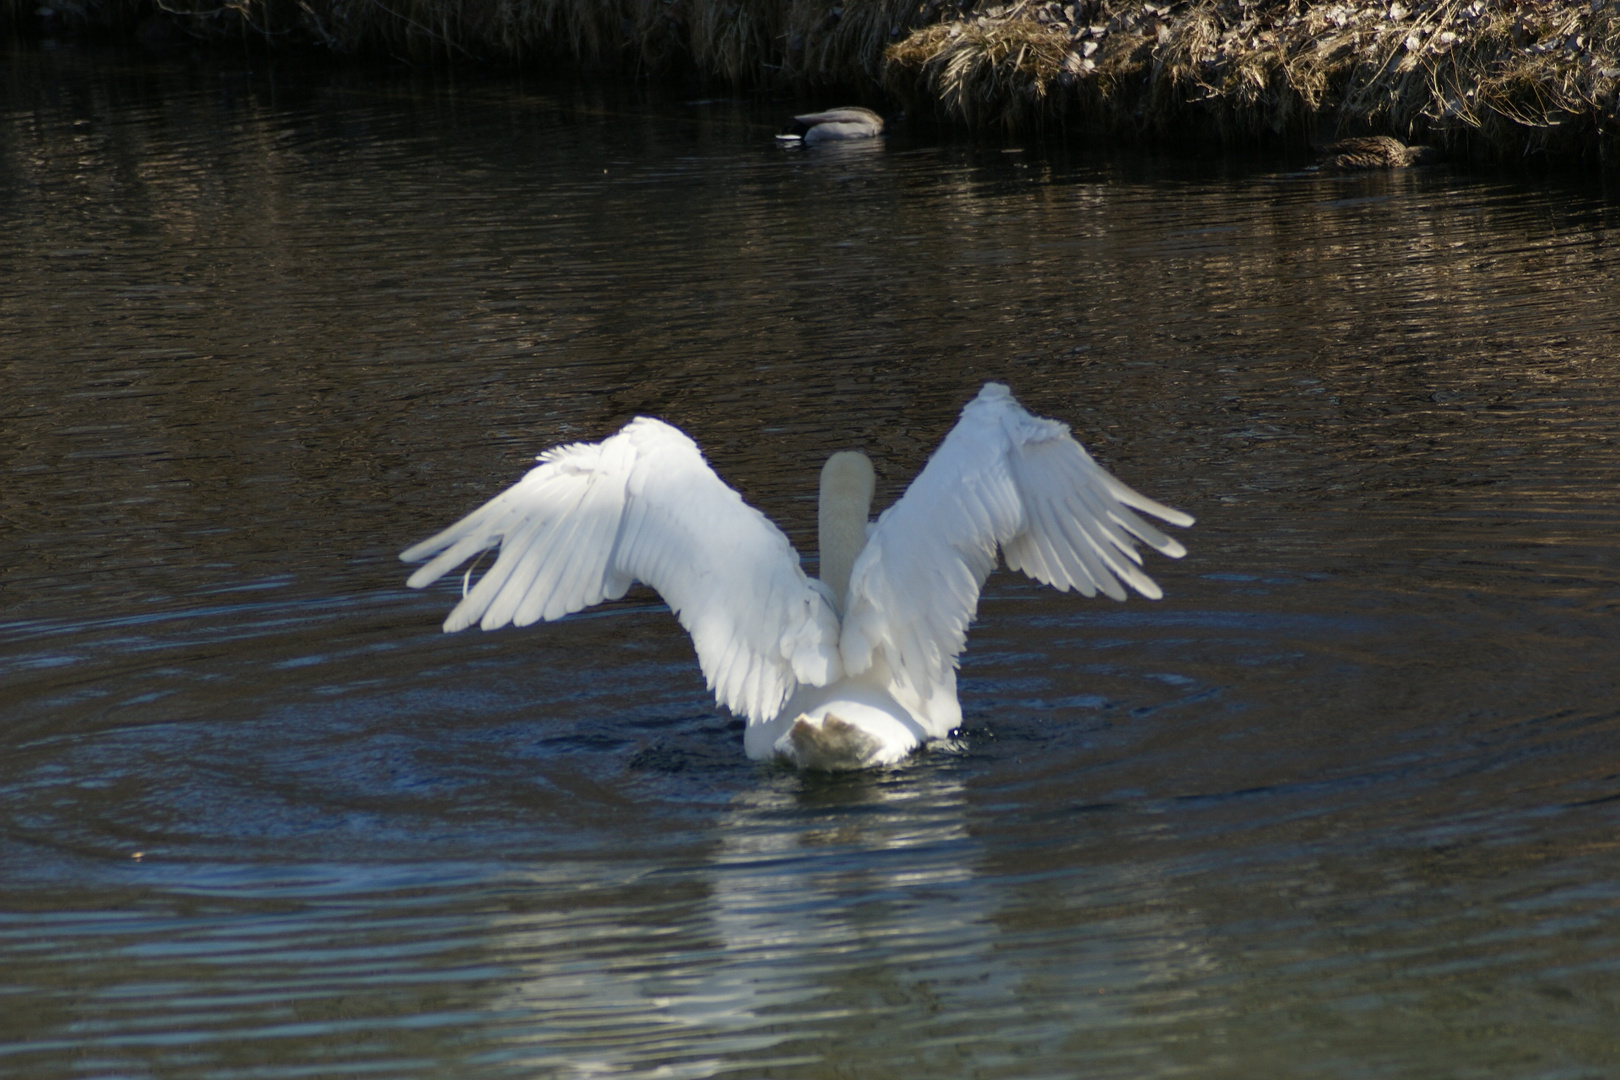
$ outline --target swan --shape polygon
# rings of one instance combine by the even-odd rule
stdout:
[[[876,113],[863,107],[842,107],[821,112],[796,116],[793,130],[778,135],[777,139],[784,142],[801,142],[805,145],[814,145],[821,142],[870,138],[882,135],[885,121]]]
[[[445,530],[401,552],[402,561],[423,562],[406,583],[422,589],[479,552],[500,548],[494,563],[464,594],[442,625],[447,634],[477,624],[486,630],[552,620],[624,594],[636,580],[656,589],[691,636],[703,674],[718,703],[746,718],[744,748],[750,759],[778,758],[802,769],[843,770],[895,764],[931,740],[944,738],[962,722],[954,675],[982,587],[1000,552],[1008,567],[1059,589],[1126,599],[1126,585],[1155,600],[1162,591],[1142,570],[1138,541],[1173,559],[1186,554],[1182,545],[1142,519],[1139,512],[1185,528],[1194,518],[1142,496],[1099,467],[1064,424],[1027,413],[1002,383],[984,385],[903,496],[872,524],[873,465],[857,450],[834,453],[822,469],[818,508],[819,580],[807,577],[786,535],[714,473],[691,438],[660,420],[639,416],[603,442],[567,444],[545,451],[521,480]]]

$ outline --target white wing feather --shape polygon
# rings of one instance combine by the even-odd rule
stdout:
[[[719,702],[755,723],[772,719],[799,684],[823,686],[841,677],[837,616],[826,596],[807,579],[786,536],[712,472],[692,439],[661,421],[640,417],[602,443],[569,445],[549,450],[522,480],[443,532],[401,553],[406,562],[431,559],[407,580],[410,587],[423,588],[476,553],[499,547],[499,557],[444,621],[449,633],[477,623],[485,629],[553,620],[602,601],[622,597],[634,580],[658,590],[692,638],[708,684]]]
[[[998,546],[1009,567],[1065,591],[1073,587],[1089,597],[1099,591],[1122,601],[1126,584],[1152,599],[1162,592],[1141,569],[1137,540],[1174,559],[1186,554],[1181,545],[1141,519],[1138,510],[1183,527],[1194,519],[1140,495],[1100,468],[1062,423],[1035,417],[1019,406],[1005,386],[991,382],[963,409],[962,417],[900,500],[880,517],[854,567],[840,645],[845,673],[856,677],[881,662],[889,667],[897,700],[923,717],[940,737],[961,721],[955,694],[955,669],[983,583],[995,565]]]

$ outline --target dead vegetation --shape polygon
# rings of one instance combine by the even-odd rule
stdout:
[[[682,75],[739,87],[839,87],[878,95],[887,48],[918,26],[959,13],[947,0],[833,0],[0,0],[0,22],[49,34],[100,31],[132,32],[158,19],[195,38],[233,39],[248,34],[271,42],[303,38],[343,54],[385,53],[418,63],[444,58],[472,58],[502,62],[563,61],[574,67],[615,70],[638,75]]]
[[[1007,18],[969,18],[924,27],[888,50],[893,82],[902,90],[910,89],[908,80],[915,79],[923,96],[947,115],[977,127],[998,125],[1011,130],[1032,124],[1039,126],[1061,114],[1065,103],[1061,91],[1071,82],[1063,77],[1073,73],[1070,35],[1062,25],[1030,18],[1020,11]]]
[[[1620,154],[1620,0],[1136,0],[1025,0],[979,8],[977,0],[0,0],[1,26],[136,28],[159,19],[198,37],[306,38],[343,53],[384,52],[414,60],[477,58],[514,62],[554,61],[644,75],[682,73],[739,87],[838,88],[854,101],[885,89],[914,113],[930,113],[980,129],[1066,129],[1142,138],[1196,135],[1241,144],[1270,139],[1309,143],[1343,135],[1382,133],[1474,154],[1615,160]]]
[[[1620,1],[1594,0],[1579,3],[1458,0],[1317,3],[1219,0],[1124,4],[1052,2],[998,6],[917,32],[889,50],[886,84],[913,108],[932,108],[963,122],[1029,126],[1058,118],[1068,126],[1133,136],[1204,132],[1234,143],[1270,138],[1307,142],[1333,135],[1379,132],[1474,153],[1589,157],[1614,155],[1620,130]],[[1052,60],[1054,40],[1067,40],[1057,60]]]

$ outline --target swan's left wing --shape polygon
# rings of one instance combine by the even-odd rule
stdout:
[[[1140,495],[1101,468],[1061,423],[1033,416],[1021,407],[1003,384],[990,383],[965,407],[959,421],[900,500],[880,517],[853,569],[840,645],[846,674],[859,675],[880,660],[888,664],[901,701],[943,728],[960,721],[954,713],[954,671],[983,583],[995,565],[998,546],[1009,567],[1065,591],[1073,587],[1089,597],[1099,591],[1122,601],[1128,585],[1149,598],[1159,598],[1161,590],[1140,568],[1139,541],[1174,559],[1186,554],[1184,547],[1143,520],[1138,511],[1180,526],[1192,525],[1193,518]]]
[[[656,588],[691,636],[709,686],[723,705],[757,723],[772,719],[799,684],[824,685],[842,675],[837,650],[838,623],[829,595],[807,579],[786,536],[712,471],[691,439],[672,425],[640,417],[602,443],[566,445],[546,452],[523,479],[443,532],[401,553],[407,563],[428,559],[406,582],[420,589],[479,552],[499,548],[498,557],[445,620],[447,633],[478,623],[485,630],[554,619],[626,593],[634,580]]]

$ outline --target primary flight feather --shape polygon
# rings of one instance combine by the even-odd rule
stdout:
[[[822,472],[821,531],[823,581],[807,578],[786,535],[712,472],[693,440],[661,420],[637,418],[602,443],[566,445],[545,452],[525,478],[449,528],[401,553],[406,562],[426,561],[407,581],[422,588],[480,552],[499,548],[494,564],[465,594],[443,624],[446,632],[548,621],[622,595],[637,580],[658,591],[692,637],[702,671],[718,702],[746,718],[745,749],[754,758],[780,757],[804,768],[842,769],[895,763],[930,739],[943,738],[962,721],[954,674],[984,581],[1001,555],[1009,567],[1056,588],[1125,599],[1127,586],[1156,599],[1160,588],[1142,570],[1138,542],[1177,559],[1186,549],[1143,519],[1144,514],[1181,527],[1194,519],[1138,494],[1098,466],[1062,423],[1032,416],[1002,384],[990,383],[963,410],[959,421],[900,500],[870,526],[871,466],[862,454],[835,454]]]

